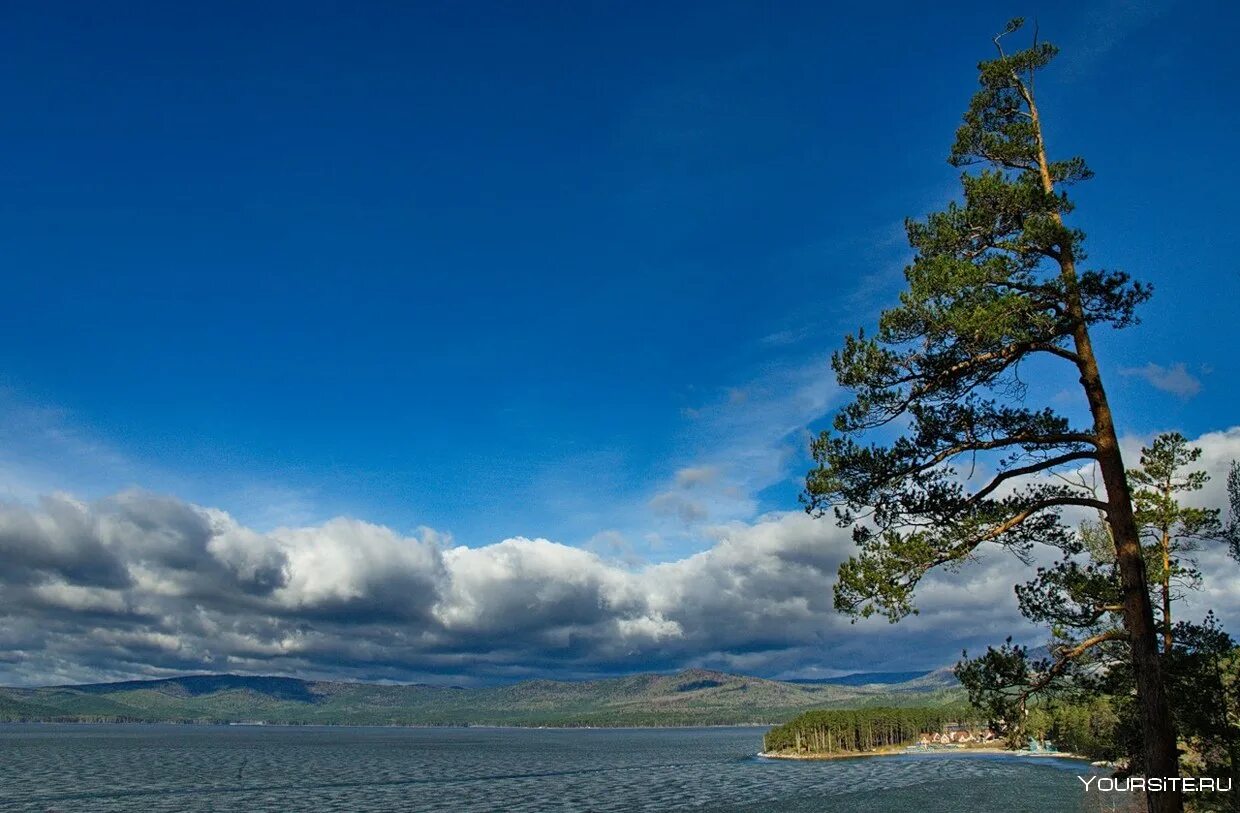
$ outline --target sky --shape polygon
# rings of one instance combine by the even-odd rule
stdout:
[[[1093,265],[1124,270],[1156,287],[1139,327],[1095,337],[1127,449],[1171,428],[1201,441],[1216,481],[1240,448],[1234,327],[1237,300],[1234,139],[1240,113],[1219,92],[1240,77],[1229,34],[1240,13],[1226,3],[959,3],[949,12],[922,4],[719,3],[361,4],[51,4],[7,5],[0,13],[0,302],[0,562],[0,682],[32,684],[209,670],[476,683],[532,676],[575,677],[704,666],[782,677],[937,667],[1020,628],[1010,588],[1021,567],[1002,553],[925,586],[922,616],[899,624],[849,624],[830,609],[832,574],[849,549],[847,533],[797,510],[808,437],[844,402],[826,362],[842,338],[895,301],[909,254],[901,223],[942,207],[959,193],[946,153],[995,30],[1022,13],[1064,51],[1037,86],[1052,154],[1083,154],[1098,176],[1073,192]],[[1194,605],[1240,622],[1240,570],[1221,559]],[[1072,387],[1036,378],[1032,390],[1071,410]]]

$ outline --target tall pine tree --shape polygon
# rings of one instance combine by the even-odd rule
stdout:
[[[881,314],[876,335],[850,335],[831,361],[838,380],[855,398],[835,416],[834,431],[822,433],[811,445],[817,466],[807,475],[805,506],[816,516],[833,509],[840,524],[851,525],[859,552],[841,566],[835,597],[838,609],[863,616],[878,612],[895,621],[913,610],[912,593],[929,570],[969,559],[981,545],[993,542],[1025,555],[1036,542],[1069,546],[1072,529],[1059,520],[1064,507],[1101,511],[1110,528],[1122,590],[1123,623],[1139,695],[1146,771],[1152,776],[1178,776],[1176,738],[1160,670],[1158,641],[1130,489],[1090,332],[1100,326],[1127,327],[1151,291],[1120,272],[1082,269],[1084,233],[1064,223],[1073,208],[1064,189],[1092,176],[1083,159],[1049,160],[1034,92],[1035,76],[1055,57],[1056,48],[1035,38],[1031,47],[1008,55],[1000,39],[1022,27],[1015,19],[995,41],[999,57],[979,64],[981,88],[973,97],[948,159],[956,166],[984,165],[980,172],[962,175],[964,201],[906,227],[915,255],[899,305]],[[1018,369],[1036,358],[1067,365],[1076,376],[1091,422],[1077,427],[1046,404],[1032,406]],[[1093,464],[1101,472],[1105,499],[1046,473]],[[1178,792],[1150,794],[1151,811],[1180,811]],[[991,473],[980,486],[972,477],[978,467]],[[886,433],[899,435],[887,444],[866,439]]]

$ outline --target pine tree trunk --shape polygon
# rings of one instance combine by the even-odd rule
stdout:
[[[1164,528],[1161,540],[1163,568],[1161,582],[1163,618],[1163,633],[1164,643],[1163,650],[1164,654],[1171,651],[1173,643],[1173,632],[1171,610],[1170,567],[1170,532]]]
[[[1107,494],[1107,520],[1111,529],[1122,586],[1124,626],[1128,635],[1140,711],[1146,776],[1163,778],[1179,776],[1177,739],[1161,671],[1157,629],[1154,620],[1139,532],[1134,515],[1131,494],[1112,416],[1091,342],[1078,287],[1074,258],[1068,248],[1058,260],[1066,290],[1068,315],[1074,323],[1073,335],[1080,376],[1093,419],[1099,467]],[[1016,79],[1029,109],[1036,142],[1038,170],[1045,192],[1055,193],[1038,111],[1032,92]],[[1183,806],[1179,790],[1146,794],[1149,813],[1181,813]],[[1062,225],[1062,219],[1056,212],[1051,216]]]
[[[1130,492],[1112,418],[1086,328],[1082,319],[1077,332],[1076,350],[1080,358],[1081,382],[1086,391],[1094,421],[1099,465],[1107,494],[1107,516],[1112,532],[1122,587],[1124,625],[1129,637],[1142,726],[1146,775],[1152,777],[1174,777],[1179,775],[1177,741],[1161,671],[1157,629],[1155,625],[1139,535],[1133,512]],[[1178,813],[1183,809],[1179,792],[1147,793],[1150,813]]]

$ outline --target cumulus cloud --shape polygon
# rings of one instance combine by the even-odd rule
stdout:
[[[317,525],[260,532],[239,523],[223,511],[137,490],[88,503],[57,494],[33,503],[0,503],[0,682],[26,684],[81,681],[208,670],[363,678],[477,680],[534,675],[570,677],[694,665],[770,674],[831,670],[927,668],[952,662],[962,648],[975,649],[1014,633],[1036,643],[1040,632],[1022,624],[1011,587],[1028,577],[1028,566],[1001,550],[988,551],[956,572],[933,573],[919,588],[919,615],[892,626],[877,618],[853,624],[833,610],[831,589],[838,564],[852,551],[848,531],[797,512],[714,525],[709,548],[678,560],[639,567],[545,539],[513,538],[478,547],[460,546],[430,528],[407,534],[356,519],[338,518]],[[1221,549],[1201,552],[1205,583],[1188,610],[1197,615],[1212,607],[1231,625],[1240,620],[1240,569]],[[1239,428],[1202,436],[1203,464],[1215,478],[1199,499],[1217,505],[1227,465],[1240,455]]]
[[[1151,362],[1141,367],[1120,369],[1121,374],[1141,378],[1156,389],[1173,394],[1184,399],[1190,398],[1198,394],[1202,387],[1201,381],[1189,372],[1184,363],[1177,363],[1167,368]]]

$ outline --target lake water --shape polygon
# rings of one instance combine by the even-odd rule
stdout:
[[[760,759],[762,729],[568,730],[279,727],[0,725],[0,810],[75,813],[194,811],[278,811],[282,813],[326,813],[330,811],[508,811],[696,811],[787,813],[1018,811],[1045,812],[1099,810],[1096,798],[1087,800],[1075,775],[1090,770],[1082,761],[995,755],[907,755],[822,762],[797,762]]]

